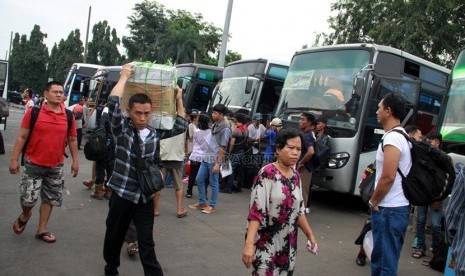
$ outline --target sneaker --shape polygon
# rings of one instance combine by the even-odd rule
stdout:
[[[205,207],[202,211],[202,213],[206,214],[210,214],[215,212],[215,208],[210,206]]]
[[[415,237],[413,242],[411,246],[411,247],[415,249],[419,248],[418,243],[418,239],[419,238]]]
[[[200,210],[204,210],[206,208],[210,206],[208,204],[204,204],[196,203],[197,204],[189,205],[189,208],[194,209]]]

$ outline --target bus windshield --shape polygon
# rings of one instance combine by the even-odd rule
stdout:
[[[219,82],[213,93],[213,96],[211,106],[221,103],[228,107],[229,110],[233,112],[238,112],[247,113],[251,111],[254,97],[258,90],[262,78],[266,77],[264,74],[266,63],[264,62],[246,62],[242,63],[228,65],[223,72],[223,80]]]
[[[465,121],[462,119],[465,118],[465,78],[458,80],[454,79],[450,88],[447,100],[446,110],[444,115],[443,124],[441,128],[441,133],[443,136],[443,140],[447,141],[458,142],[465,142]]]
[[[327,118],[328,126],[355,130],[360,116],[360,95],[356,95],[352,93],[353,89],[354,80],[357,75],[370,61],[370,52],[366,50],[352,50],[351,49],[330,51],[305,53],[297,55],[293,59],[286,78],[279,103],[277,108],[276,115],[280,116],[283,120],[295,121],[300,117],[295,115],[307,110],[318,116],[323,115]]]
[[[240,110],[247,111],[247,112],[251,111],[251,107],[254,93],[252,91],[245,93],[248,81],[255,92],[260,82],[259,78],[251,77],[235,77],[233,78],[223,79],[218,85],[215,89],[214,93],[214,97],[212,102],[212,106],[221,103],[228,107],[229,110],[235,113]]]

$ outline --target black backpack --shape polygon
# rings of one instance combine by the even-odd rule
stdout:
[[[87,141],[84,146],[84,153],[87,160],[96,161],[101,160],[107,157],[108,153],[107,141],[107,137],[105,128],[100,126],[94,129],[90,135],[89,139]]]
[[[427,143],[422,141],[415,141],[402,131],[397,129],[391,130],[402,134],[412,145],[411,151],[412,159],[412,166],[406,177],[398,168],[398,171],[402,178],[402,185],[404,193],[406,197],[412,205],[421,206],[426,206],[434,202],[441,201],[447,197],[451,193],[453,185],[455,181],[455,172],[452,161],[446,153],[433,147]]]

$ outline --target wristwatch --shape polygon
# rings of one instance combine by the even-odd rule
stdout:
[[[370,199],[368,203],[370,210],[374,210],[377,206],[378,205],[374,205],[371,201]]]

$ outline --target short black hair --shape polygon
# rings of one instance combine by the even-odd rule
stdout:
[[[439,132],[435,131],[432,131],[428,133],[425,137],[425,139],[431,140],[435,140],[435,139],[439,140],[440,143],[442,143],[442,136]]]
[[[307,121],[311,122],[312,125],[315,125],[316,121],[315,116],[311,113],[307,112],[303,112],[302,115],[303,116],[307,119]]]
[[[244,114],[240,113],[236,113],[234,116],[234,117],[238,122],[242,124],[246,124],[247,120],[247,116]]]
[[[53,85],[55,85],[62,86],[63,88],[63,84],[61,82],[57,81],[51,81],[47,83],[45,89],[47,91],[49,91]]]
[[[33,94],[33,93],[32,89],[28,88],[25,89],[25,90],[28,94],[29,98],[32,98]]]
[[[293,138],[300,137],[302,143],[303,139],[302,137],[299,133],[298,130],[290,128],[288,129],[283,129],[278,132],[276,140],[275,145],[277,149],[283,149],[286,144],[288,140]]]
[[[229,114],[227,113],[229,112],[226,106],[222,104],[217,104],[213,107],[213,111],[215,111],[221,113],[223,115]]]
[[[129,109],[132,109],[134,105],[134,103],[138,103],[142,104],[149,103],[151,107],[152,106],[152,102],[150,98],[148,95],[141,93],[136,93],[130,97],[128,105]]]
[[[209,116],[205,114],[200,114],[198,118],[198,128],[201,130],[206,130],[210,128],[209,124],[210,124],[211,121]]]
[[[405,127],[405,132],[406,130],[407,134],[412,135],[416,134],[419,130],[419,128],[415,125],[410,125]]]
[[[403,120],[405,116],[406,112],[406,103],[404,98],[397,94],[390,92],[385,95],[382,100],[382,104],[385,109],[390,108],[394,118],[401,120]]]

